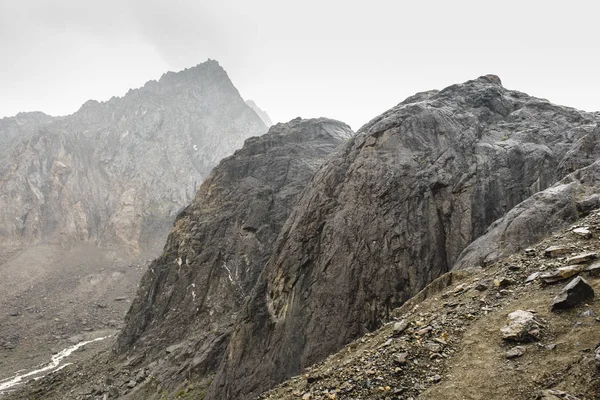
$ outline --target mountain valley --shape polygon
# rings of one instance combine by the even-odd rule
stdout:
[[[3,299],[0,337],[4,359],[0,369],[7,378],[12,360],[32,353],[31,366],[50,358],[37,341],[55,346],[106,336],[86,353],[76,352],[75,363],[5,395],[5,399],[238,399],[592,399],[600,397],[597,300],[588,294],[599,291],[598,264],[600,224],[600,112],[584,112],[505,88],[497,75],[487,75],[443,89],[417,93],[368,122],[355,133],[346,123],[327,118],[295,119],[266,128],[270,120],[252,101],[244,102],[216,62],[208,61],[105,103],[88,102],[74,116],[55,118],[36,113],[2,120],[0,134],[11,155],[0,155],[3,229],[0,270],[14,278],[1,284],[10,295]],[[570,282],[583,282],[587,294],[558,312],[552,304]],[[532,325],[516,339],[504,337],[508,318],[526,315]]]

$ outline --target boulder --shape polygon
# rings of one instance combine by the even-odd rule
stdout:
[[[550,246],[544,250],[544,256],[547,257],[552,258],[556,257],[570,253],[571,249],[570,247],[560,246]]]
[[[520,357],[525,354],[526,350],[526,348],[522,346],[517,346],[513,348],[506,352],[506,357],[507,359],[511,359]]]
[[[585,264],[590,262],[598,258],[598,254],[595,252],[585,252],[587,253],[582,253],[577,255],[573,257],[567,258],[566,263],[569,264]]]
[[[552,311],[553,311],[571,308],[586,300],[590,299],[594,297],[594,290],[584,278],[580,277],[577,277],[567,284],[560,294],[553,299],[552,306]]]
[[[528,311],[516,310],[508,315],[508,324],[501,329],[502,338],[506,341],[515,342],[527,342],[539,340],[541,336],[541,325],[533,313]]]
[[[585,266],[581,265],[567,265],[569,266],[561,267],[551,272],[540,274],[539,277],[540,279],[549,284],[555,283],[569,278],[579,273],[584,270]]]

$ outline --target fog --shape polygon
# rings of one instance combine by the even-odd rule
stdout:
[[[487,3],[472,1],[444,1],[413,2],[376,0],[369,2],[321,1],[308,0],[294,3],[266,0],[248,2],[225,0],[216,2],[177,0],[165,2],[155,0],[59,1],[23,0],[19,2],[4,0],[0,2],[0,45],[2,49],[0,68],[0,116],[9,116],[21,111],[39,110],[54,115],[74,113],[87,99],[106,100],[113,96],[120,96],[169,70],[180,70],[212,58],[221,63],[244,98],[253,100],[276,121],[285,121],[298,116],[306,117],[325,116],[348,122],[355,129],[373,117],[418,91],[443,87],[490,73],[499,74],[505,86],[588,111],[599,110],[600,55],[595,18],[600,7],[590,0],[562,3],[542,1]]]

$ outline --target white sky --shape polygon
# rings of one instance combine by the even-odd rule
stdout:
[[[600,110],[600,29],[597,21],[600,2],[572,0],[567,2],[529,0],[493,2],[474,1],[310,0],[295,1],[275,0],[168,0],[111,0],[95,1],[73,0],[0,0],[0,117],[13,115],[20,111],[43,111],[54,116],[74,113],[87,99],[106,100],[113,96],[120,96],[169,70],[181,70],[211,58],[219,61],[245,99],[253,99],[276,122],[301,117],[326,116],[348,122],[354,129],[418,91],[438,89],[489,73],[498,74],[506,87],[589,111]]]

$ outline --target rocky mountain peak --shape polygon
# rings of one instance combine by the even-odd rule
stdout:
[[[0,197],[0,204],[6,204],[0,216],[0,236],[6,241],[34,242],[43,238],[47,240],[88,241],[125,248],[136,255],[142,248],[156,248],[159,238],[166,233],[176,213],[192,200],[199,185],[217,163],[242,145],[245,139],[266,132],[266,126],[251,108],[247,106],[223,69],[216,61],[210,60],[187,70],[166,73],[158,82],[150,81],[140,89],[130,90],[124,97],[114,97],[107,102],[88,101],[74,114],[44,123],[20,129],[20,135],[12,134],[11,145],[0,150],[0,159],[7,159],[0,169],[5,172],[0,181],[6,190]],[[0,123],[0,138],[9,136]]]
[[[437,91],[424,92],[408,99],[363,126],[356,135],[319,170],[281,232],[276,248],[265,268],[230,340],[228,354],[208,394],[209,399],[249,398],[322,359],[350,341],[379,326],[390,317],[391,311],[413,296],[435,278],[450,270],[459,258],[461,251],[484,233],[499,218],[530,197],[556,183],[570,172],[561,166],[589,135],[593,135],[599,120],[597,115],[559,106],[501,86],[497,78],[483,77]],[[560,214],[568,220],[573,213]]]
[[[489,81],[487,82],[491,82],[499,86],[503,86],[502,85],[501,79],[496,75],[492,74],[489,74],[482,76],[478,79]]]

